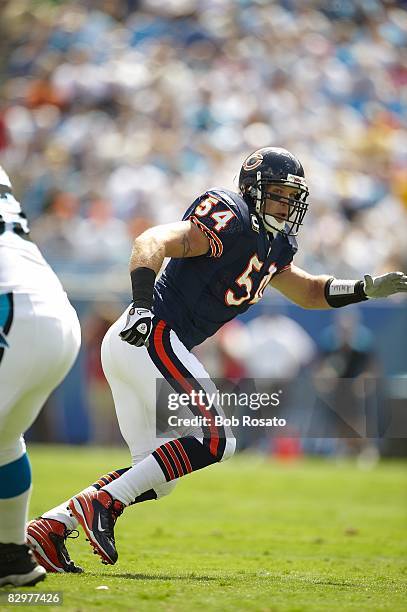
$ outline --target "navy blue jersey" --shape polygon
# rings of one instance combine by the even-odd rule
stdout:
[[[241,196],[233,192],[215,189],[208,191],[195,200],[182,219],[189,219],[202,230],[209,240],[210,248],[206,255],[191,258],[171,259],[155,286],[153,311],[160,318],[166,321],[174,330],[188,349],[199,344],[212,335],[224,324],[245,311],[262,297],[264,290],[271,278],[289,266],[297,249],[296,239],[277,233],[275,238],[267,233],[259,217],[249,207]]]

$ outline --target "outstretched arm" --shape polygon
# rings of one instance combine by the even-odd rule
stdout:
[[[314,276],[291,264],[289,268],[272,279],[270,284],[293,302],[304,308],[313,309],[326,309],[332,307],[337,308],[369,299],[383,298],[399,292],[407,292],[407,276],[401,272],[392,272],[376,277],[365,275],[363,281],[337,279],[326,275]]]
[[[323,275],[314,276],[292,264],[289,268],[276,276],[271,280],[270,285],[287,297],[291,301],[303,308],[312,309],[327,309],[331,307],[326,300],[325,295],[325,285],[331,276]]]

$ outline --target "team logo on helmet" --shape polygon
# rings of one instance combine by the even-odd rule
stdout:
[[[260,152],[255,152],[246,159],[243,164],[243,168],[248,171],[252,170],[258,167],[263,161],[263,156]]]

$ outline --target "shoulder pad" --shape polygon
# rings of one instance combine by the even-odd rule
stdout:
[[[229,192],[225,190],[221,189],[215,189],[217,188],[213,189],[209,189],[207,192],[208,194],[213,195],[219,199],[220,199],[229,205],[233,208],[234,208],[238,207],[238,203],[236,201],[233,197],[233,195],[237,196],[237,194],[233,194],[233,192]]]
[[[245,226],[249,221],[249,212],[247,204],[240,195],[234,192],[227,190],[214,188],[216,189],[211,189],[206,193],[213,195],[222,201],[226,204],[236,213],[239,218]]]

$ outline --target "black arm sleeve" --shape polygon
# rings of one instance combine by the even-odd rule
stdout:
[[[133,302],[136,307],[146,308],[151,310],[153,301],[153,293],[156,274],[154,270],[144,267],[140,267],[130,272],[132,286]]]
[[[357,281],[351,280],[339,280],[332,277],[326,282],[325,289],[325,297],[328,304],[335,308],[341,307],[367,300],[368,298],[365,293],[362,280]]]

